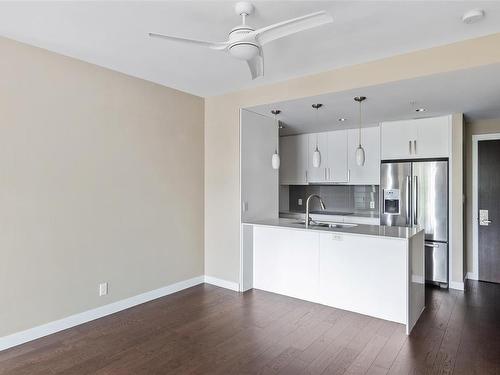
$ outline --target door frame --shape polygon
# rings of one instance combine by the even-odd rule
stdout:
[[[478,212],[479,209],[478,204],[478,145],[479,141],[488,140],[500,140],[500,133],[492,133],[486,134],[472,135],[472,214],[471,216],[472,232],[473,267],[473,273],[468,272],[467,279],[478,280],[479,276],[479,266],[478,262],[479,256],[478,229],[479,231]]]

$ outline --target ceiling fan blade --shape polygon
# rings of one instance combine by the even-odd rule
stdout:
[[[264,75],[264,59],[261,47],[259,50],[259,54],[251,59],[247,61],[251,74],[253,80]]]
[[[262,46],[263,45],[274,40],[305,30],[333,22],[333,19],[331,15],[325,11],[318,12],[292,19],[278,23],[256,30],[252,33]]]
[[[196,45],[206,47],[215,50],[224,50],[228,47],[229,43],[227,42],[209,42],[183,38],[171,36],[155,33],[149,33],[149,37],[155,37],[164,39],[172,41]]]

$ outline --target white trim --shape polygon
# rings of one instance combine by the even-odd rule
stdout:
[[[453,169],[454,164],[453,143],[454,128],[453,125],[453,115],[449,115],[448,120],[448,148],[449,146],[448,155],[448,278],[449,286],[451,287],[453,271],[453,251],[454,247],[452,218],[453,218]]]
[[[0,337],[0,351],[49,335],[102,317],[109,315],[158,298],[204,283],[204,276],[199,276],[190,279],[181,281],[161,288],[150,291],[103,306],[76,314],[54,321],[6,336]]]
[[[478,276],[477,274],[472,272],[468,272],[466,275],[466,279],[473,280],[478,280]]]
[[[464,282],[449,281],[449,288],[452,289],[457,290],[464,291]]]
[[[241,155],[242,151],[242,107],[239,110],[239,128],[238,126],[239,135],[238,133],[239,139],[239,221],[240,225],[239,236],[239,284],[243,286],[244,282],[243,281],[243,235],[242,220],[243,212],[242,181],[242,159]],[[217,281],[218,279],[213,278]],[[205,280],[207,277],[205,275]]]
[[[479,209],[478,204],[478,141],[483,140],[496,140],[500,139],[500,133],[492,133],[488,134],[472,135],[472,213],[471,217],[472,233],[472,240],[473,262],[472,272],[468,273],[472,276],[471,279],[478,280],[479,271],[478,262],[478,213]]]
[[[240,291],[240,286],[238,283],[210,276],[205,275],[204,279],[205,283],[206,283],[220,287],[238,292]]]

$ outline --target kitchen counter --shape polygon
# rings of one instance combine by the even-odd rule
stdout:
[[[404,239],[408,239],[419,233],[421,229],[402,227],[395,227],[359,224],[355,226],[342,228],[318,227],[310,227],[306,229],[304,224],[297,223],[298,219],[282,218],[276,219],[260,220],[244,223],[245,224],[251,224],[260,226],[277,227],[289,228],[307,231],[328,232],[334,232],[348,234],[354,234],[366,236],[383,237]]]
[[[304,224],[299,224],[297,219],[287,219],[282,218],[242,223],[242,291],[256,288],[371,316],[399,323],[406,325],[406,333],[410,333],[425,306],[424,235],[423,230],[401,227],[391,227],[361,224],[344,228],[312,227],[306,229]]]

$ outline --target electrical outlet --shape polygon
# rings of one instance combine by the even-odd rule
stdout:
[[[103,296],[108,294],[108,283],[106,282],[99,284],[99,296]]]
[[[302,199],[299,198],[298,201],[298,205],[301,206],[302,206],[303,202],[302,203]]]
[[[370,209],[374,209],[375,207],[375,201],[370,201]]]

